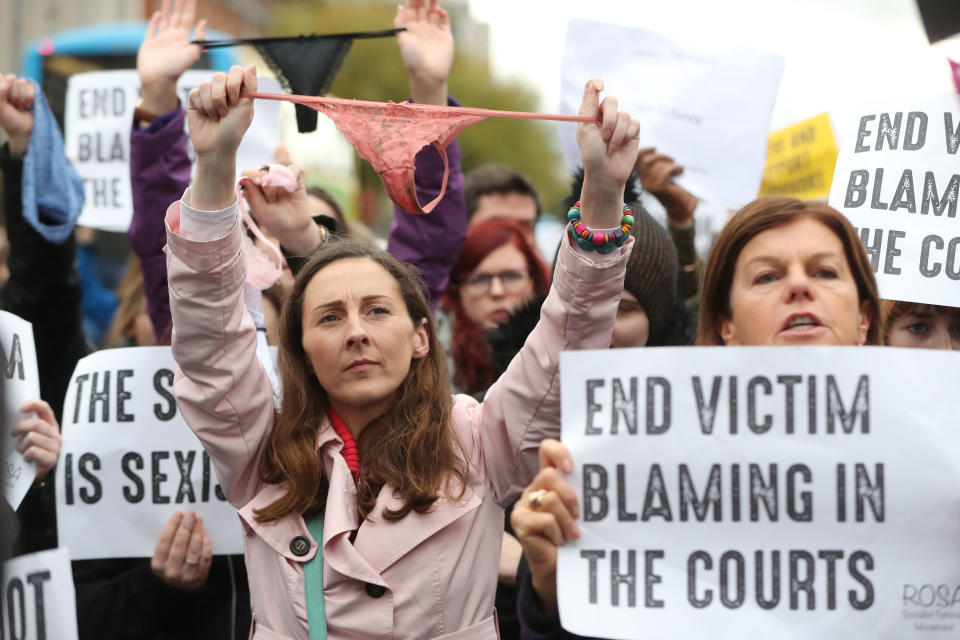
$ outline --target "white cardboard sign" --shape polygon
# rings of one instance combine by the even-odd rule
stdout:
[[[623,639],[742,638],[948,639],[960,635],[960,370],[960,355],[952,352],[871,347],[718,347],[566,352],[561,359],[563,442],[571,449],[575,470],[566,478],[579,495],[581,537],[559,550],[558,589],[561,622],[566,629],[581,635]]]
[[[844,141],[838,159],[829,199],[830,204],[845,214],[858,229],[877,278],[881,297],[896,300],[960,307],[960,216],[957,209],[960,196],[960,156],[960,95],[954,94],[928,99],[906,99],[861,110],[857,117],[846,124],[840,136]]]
[[[0,436],[0,450],[2,454],[2,467],[0,477],[5,498],[14,509],[18,507],[35,479],[36,473],[35,462],[24,460],[16,448],[22,437],[12,437],[10,433],[18,421],[27,416],[18,410],[27,400],[40,398],[38,365],[32,328],[30,323],[9,312],[0,311],[0,374],[3,386],[3,432]]]
[[[243,553],[242,535],[235,509],[225,501],[211,461],[179,413],[172,390],[176,367],[169,346],[101,350],[79,361],[65,396],[63,423],[63,448],[57,470],[57,525],[60,544],[68,546],[74,559],[152,556],[160,532],[173,512],[194,509],[203,519],[215,555]]]
[[[85,203],[78,224],[116,232],[125,232],[129,226],[133,211],[130,175],[130,138],[134,112],[141,87],[136,70],[114,70],[75,74],[69,77],[65,110],[65,151],[84,183]],[[259,166],[272,160],[278,134],[279,102],[263,100],[256,103],[254,119],[238,150],[238,170]],[[190,70],[182,75],[178,83],[178,92],[182,105],[186,105],[189,91],[211,77],[214,71]],[[260,91],[279,92],[279,83],[273,78],[258,78],[258,87]]]
[[[15,638],[19,640],[77,640],[78,636],[74,585],[69,554],[65,547],[17,557],[4,563],[2,570],[2,590],[3,604],[0,619],[0,638]]]
[[[688,43],[680,43],[646,29],[582,20],[569,20],[562,66],[561,113],[578,112],[586,81],[592,77],[604,78],[604,94],[612,96],[641,123],[640,147],[654,146],[686,169],[675,181],[699,198],[736,208],[756,198],[764,171],[769,122],[784,66],[782,57],[755,49],[706,50]],[[562,127],[561,138],[565,162],[570,169],[581,164],[573,127]]]

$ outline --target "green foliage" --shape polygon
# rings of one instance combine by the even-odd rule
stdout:
[[[526,174],[540,191],[546,209],[556,208],[566,195],[567,183],[558,148],[556,126],[572,126],[531,120],[492,118],[467,128],[458,138],[463,151],[463,168],[465,172],[483,164],[494,162],[507,164]],[[355,40],[332,86],[330,94],[341,97],[380,101],[405,99],[409,92],[407,77],[394,38]],[[383,29],[392,27],[396,5],[380,3],[333,3],[305,2],[286,5],[278,12],[274,30],[278,36],[312,33],[331,33]],[[516,82],[502,82],[493,78],[486,56],[476,57],[458,47],[450,77],[450,93],[466,106],[503,110],[536,111],[536,93]],[[361,162],[361,183],[366,186],[378,183],[378,178],[368,163]]]

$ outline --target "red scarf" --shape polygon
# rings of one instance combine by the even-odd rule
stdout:
[[[343,442],[343,447],[341,453],[349,468],[355,480],[359,481],[360,474],[359,461],[359,455],[355,440],[347,427],[331,407],[328,414],[334,429]]]

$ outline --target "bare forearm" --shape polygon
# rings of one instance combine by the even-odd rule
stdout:
[[[321,243],[321,234],[319,229],[311,218],[309,226],[298,232],[280,235],[277,238],[281,246],[291,254],[298,256],[310,256],[313,252]]]
[[[581,194],[581,221],[588,227],[596,229],[608,229],[618,226],[622,217],[622,202],[624,185],[618,181],[606,177],[592,178],[588,173],[584,178]]]
[[[175,81],[164,80],[164,81],[143,85],[141,94],[142,100],[141,108],[145,111],[157,116],[169,112],[178,106],[178,100]]]
[[[223,209],[231,205],[235,199],[234,187],[235,177],[235,157],[231,160],[198,159],[196,170],[196,175],[191,193],[191,200],[190,204],[194,209],[206,211],[215,211]]]
[[[413,102],[421,104],[428,104],[446,106],[448,93],[446,82],[439,83],[422,81],[411,78],[410,85],[411,95]]]

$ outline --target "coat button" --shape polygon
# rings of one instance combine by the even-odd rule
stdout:
[[[291,541],[289,547],[292,553],[299,557],[306,556],[310,549],[310,542],[305,536],[296,536]]]
[[[371,597],[376,599],[382,597],[386,592],[386,587],[378,585],[371,583],[365,583],[365,589],[366,593]]]

